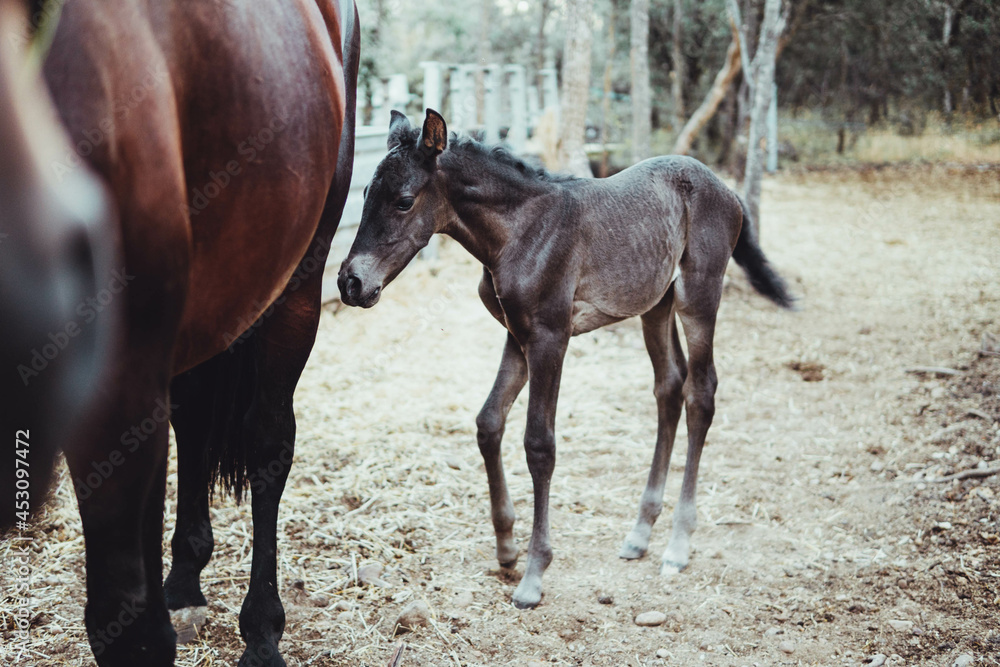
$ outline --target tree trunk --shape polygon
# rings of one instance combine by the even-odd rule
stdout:
[[[762,146],[766,132],[766,117],[771,100],[778,40],[784,26],[784,18],[781,11],[782,0],[766,0],[764,17],[753,67],[756,75],[753,85],[754,94],[750,117],[750,127],[744,183],[744,198],[753,220],[758,222],[762,176],[764,169],[764,158]]]
[[[545,108],[544,92],[544,83],[541,71],[546,68],[545,51],[546,42],[545,37],[545,25],[551,9],[551,0],[542,0],[540,7],[540,18],[536,35],[535,46],[535,74],[536,88],[538,96],[538,109],[541,110]]]
[[[592,24],[592,13],[594,0],[566,0],[565,40],[560,98],[558,156],[559,168],[579,176],[593,176],[584,150],[586,118],[588,104],[591,66]]]
[[[945,7],[944,23],[942,41],[944,49],[943,58],[943,71],[944,85],[943,108],[945,114],[951,114],[953,110],[952,99],[949,77],[949,57],[947,52],[950,42],[953,18],[953,8],[946,2]]]
[[[489,28],[491,24],[491,15],[493,0],[480,0],[479,15],[479,27],[477,53],[479,69],[476,70],[475,81],[476,112],[473,121],[476,125],[485,123],[485,116],[486,78],[484,67],[491,64],[492,58]]]
[[[651,129],[651,97],[648,49],[649,33],[649,0],[631,0],[630,19],[631,24],[630,53],[632,88],[631,92],[632,112],[632,162],[636,163],[649,156]]]
[[[743,181],[745,174],[750,111],[754,92],[753,87],[756,76],[758,42],[753,38],[758,35],[757,14],[760,0],[745,0],[745,21],[739,13],[739,4],[734,0],[730,0],[729,5],[730,11],[736,24],[741,44],[743,76],[737,95],[737,116],[736,149],[732,155],[731,171],[738,181]]]
[[[671,84],[674,110],[674,131],[678,130],[683,126],[686,115],[683,93],[685,77],[685,65],[683,51],[683,0],[673,0],[672,53],[673,68]],[[647,6],[647,19],[648,17],[648,4]]]
[[[702,128],[714,114],[734,79],[741,69],[739,39],[735,36],[729,47],[724,65],[716,76],[712,86],[702,103],[685,125],[676,139],[672,152],[676,154],[686,155],[690,150],[692,143]]]
[[[609,165],[609,152],[607,147],[609,140],[608,134],[610,109],[610,102],[612,90],[613,67],[616,50],[615,28],[617,11],[616,3],[612,0],[610,10],[608,22],[608,41],[607,54],[604,73],[601,121],[601,139],[603,147],[599,176],[603,178],[608,177]]]

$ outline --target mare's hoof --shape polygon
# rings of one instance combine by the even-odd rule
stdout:
[[[626,539],[619,554],[620,559],[632,560],[641,558],[646,555],[647,551],[645,547],[638,546]]]
[[[500,569],[505,569],[507,570],[515,568],[518,562],[518,558],[516,556],[514,559],[509,561],[503,562],[499,562]]]
[[[263,644],[255,647],[247,646],[238,663],[238,667],[287,667],[286,663],[281,656],[276,646],[272,644]]]
[[[177,635],[177,644],[186,644],[196,640],[207,621],[207,614],[208,610],[207,606],[196,606],[170,611],[171,622]]]

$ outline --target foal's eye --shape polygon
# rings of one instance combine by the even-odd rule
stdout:
[[[414,203],[414,199],[411,197],[405,197],[400,199],[396,203],[396,208],[401,211],[408,211],[412,207]]]

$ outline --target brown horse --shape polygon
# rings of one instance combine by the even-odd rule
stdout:
[[[123,337],[112,358],[112,378],[101,388],[109,407],[66,453],[79,501],[87,553],[86,629],[99,665],[121,667],[173,665],[175,638],[167,609],[205,604],[198,578],[213,549],[207,502],[211,483],[218,478],[240,495],[251,478],[254,548],[249,590],[240,615],[240,629],[247,646],[239,665],[284,665],[277,648],[285,625],[276,579],[276,518],[294,443],[293,391],[314,342],[320,314],[322,269],[346,199],[351,174],[359,35],[354,3],[329,0],[262,1],[253,3],[117,0],[77,0],[65,4],[44,71],[54,102],[71,137],[73,150],[52,166],[58,174],[71,174],[83,160],[107,181],[119,212],[123,262],[119,299],[124,311]],[[163,584],[161,546],[169,419],[175,428],[179,468],[178,517],[171,574]]]
[[[0,356],[2,360],[2,432],[9,446],[0,465],[0,530],[25,523],[31,510],[42,504],[50,481],[55,454],[94,405],[90,399],[101,372],[117,315],[111,304],[101,317],[85,318],[76,311],[99,292],[101,284],[115,268],[115,228],[105,191],[88,169],[77,169],[65,179],[58,179],[47,166],[69,148],[68,138],[56,121],[51,102],[31,56],[38,43],[33,43],[23,5],[13,0],[0,0],[0,249]]]

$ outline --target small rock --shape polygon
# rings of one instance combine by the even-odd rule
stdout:
[[[606,594],[599,594],[597,599],[600,604],[609,605],[614,604],[614,599],[612,595]]]
[[[333,609],[336,611],[350,611],[354,609],[355,605],[350,601],[345,599],[341,599],[334,604]]]
[[[309,597],[309,602],[312,606],[317,607],[325,607],[329,606],[330,602],[330,598],[322,594],[318,594]]]
[[[901,620],[890,620],[886,623],[894,630],[901,632],[912,632],[914,625],[913,621]]]
[[[772,626],[765,631],[764,634],[765,637],[770,637],[775,636],[780,634],[784,634],[784,630],[776,626]]]
[[[864,663],[870,667],[883,667],[888,657],[884,654],[878,653],[873,655]]]
[[[527,667],[545,667],[545,663],[541,661],[533,660],[527,662]]]
[[[429,605],[421,599],[410,603],[403,609],[396,621],[397,633],[416,629],[418,627],[425,627],[429,625],[431,614]]]
[[[475,599],[471,591],[462,591],[457,593],[453,601],[454,605],[459,608],[465,609],[473,605]]]
[[[657,650],[655,654],[657,658],[666,659],[669,655],[669,650],[662,648]]]
[[[665,613],[657,611],[650,611],[641,613],[635,617],[635,624],[642,627],[652,627],[659,626],[666,622],[667,618]]]
[[[207,622],[207,607],[190,607],[170,612],[171,621],[177,634],[177,644],[186,644],[196,640],[201,630]]]
[[[367,562],[357,567],[358,584],[365,586],[388,587],[388,584],[380,578],[383,569],[381,564],[376,562]]]
[[[791,641],[786,640],[781,642],[778,646],[779,650],[787,654],[792,654],[795,650],[795,644]]]
[[[444,460],[446,464],[449,468],[457,470],[461,470],[462,464],[460,460],[453,457],[449,457]]]
[[[969,667],[974,664],[975,660],[973,655],[965,653],[958,656],[952,663],[952,667]]]
[[[870,470],[873,472],[879,472],[885,469],[885,463],[877,459],[870,464]]]

